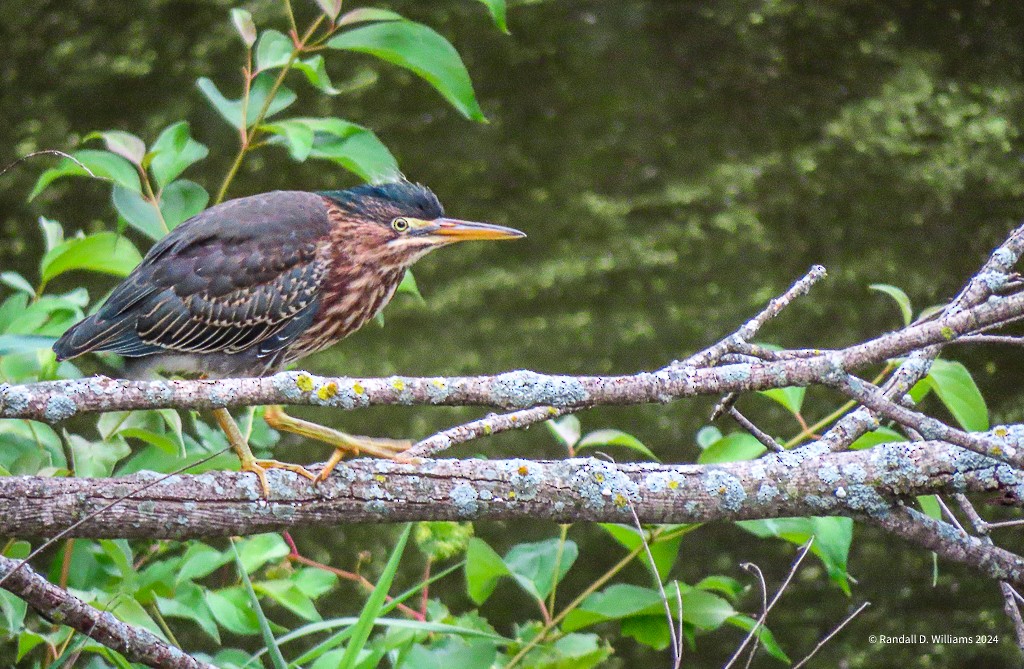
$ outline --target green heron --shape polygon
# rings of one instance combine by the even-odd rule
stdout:
[[[152,248],[130,275],[115,289],[100,310],[69,329],[53,346],[59,361],[90,352],[109,351],[126,357],[129,376],[141,376],[155,371],[198,374],[208,378],[269,375],[310,354],[326,348],[359,329],[390,301],[408,268],[431,250],[459,241],[512,239],[526,236],[513,228],[446,218],[439,200],[427,187],[404,181],[327,192],[279,191],[232,200],[213,207],[182,223]],[[215,416],[241,462],[241,470],[256,473],[265,495],[270,495],[265,471],[274,467],[296,472],[314,481],[324,480],[345,454],[361,452],[380,457],[394,457],[410,446],[410,441],[355,436],[287,415],[280,407],[268,407],[264,418],[272,427],[332,444],[336,449],[317,477],[299,465],[255,458],[227,409],[215,409]]]

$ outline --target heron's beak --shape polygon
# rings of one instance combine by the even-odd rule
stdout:
[[[516,239],[526,237],[525,233],[512,228],[497,225],[446,218],[435,219],[430,234],[444,243],[480,240],[493,240]]]

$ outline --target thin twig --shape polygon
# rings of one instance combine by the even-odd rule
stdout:
[[[744,416],[740,411],[733,406],[729,408],[728,413],[738,424],[746,430],[768,449],[772,451],[780,453],[785,451],[785,448],[769,435]]]
[[[1004,601],[1004,611],[1013,626],[1018,647],[1024,651],[1024,621],[1015,595],[1019,596],[1014,586],[1002,579],[999,584]],[[992,526],[980,516],[968,497],[962,493],[958,493],[955,497],[961,508],[967,516],[985,544],[993,546],[993,542],[988,533]]]
[[[798,669],[803,666],[829,641],[858,615],[872,603],[868,601],[866,601],[850,614],[837,626],[828,634],[820,640],[813,650],[795,665],[791,669]]]
[[[575,412],[583,408],[555,408],[548,405],[502,414],[493,414],[441,431],[414,444],[403,456],[412,458],[419,457],[430,457],[455,445],[467,442],[480,437],[528,427],[534,424]]]
[[[767,616],[768,606],[768,600],[767,585],[762,571],[758,565],[754,563],[742,563],[740,567],[749,572],[754,571],[758,578],[762,599],[762,616]],[[760,642],[759,635],[754,640],[754,644],[751,652],[748,657],[746,667],[750,666]]]
[[[768,614],[781,597],[795,575],[800,565],[809,552],[814,542],[813,534],[802,547],[788,574],[774,596],[744,640],[736,650],[728,662],[724,665],[723,669],[729,669],[740,655],[746,646],[757,633],[764,624]]]
[[[1003,344],[1017,346],[1024,346],[1024,337],[1004,335],[980,335],[967,335],[958,339],[953,343],[964,343],[968,344],[977,343]]]
[[[812,286],[827,275],[825,268],[820,265],[815,265],[808,272],[781,295],[771,300],[762,311],[743,324],[729,337],[683,360],[674,362],[670,367],[709,366],[715,364],[723,355],[731,351],[736,344],[748,342],[768,321],[776,316],[787,306],[797,298],[807,293]]]
[[[88,167],[75,157],[62,151],[53,149],[44,149],[29,153],[13,161],[0,170],[0,176],[2,176],[11,169],[32,158],[40,156],[48,155],[61,157],[69,160],[81,168],[92,178],[100,178]]]
[[[675,634],[676,628],[674,622],[671,608],[652,552],[643,527],[633,505],[630,500],[629,509],[646,555],[648,563],[665,609],[670,637],[671,649],[673,661],[673,669],[679,669],[682,659],[683,638]]]

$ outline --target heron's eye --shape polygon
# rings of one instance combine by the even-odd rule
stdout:
[[[391,224],[393,230],[399,233],[405,233],[409,228],[409,221],[405,218],[400,217],[394,219]]]

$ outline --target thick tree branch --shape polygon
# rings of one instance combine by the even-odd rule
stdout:
[[[108,612],[98,610],[65,590],[49,582],[26,565],[22,565],[19,561],[0,556],[0,577],[4,582],[3,588],[24,600],[44,618],[56,624],[67,625],[82,634],[120,653],[130,661],[166,669],[216,669],[211,665],[199,661],[144,629],[138,628],[121,621]]]
[[[684,523],[810,515],[845,515],[874,521],[954,560],[965,562],[1000,579],[1024,586],[1024,560],[992,546],[975,547],[960,535],[946,551],[936,547],[946,535],[928,539],[889,517],[904,518],[900,500],[923,494],[951,492],[1014,491],[1024,490],[1024,472],[941,441],[881,445],[866,451],[830,453],[820,444],[815,454],[773,453],[758,460],[706,465],[613,464],[592,458],[557,461],[428,460],[413,464],[364,459],[341,465],[327,482],[314,489],[306,480],[288,472],[272,471],[273,498],[265,502],[253,476],[234,472],[173,476],[78,526],[71,536],[168,538],[173,539],[248,534],[299,526],[379,521],[534,518],[563,522],[587,520],[629,523],[631,504],[644,523]],[[142,473],[115,479],[0,477],[0,534],[7,536],[50,536],[119,497],[152,482],[156,474]]]
[[[396,377],[359,379],[318,377],[302,372],[290,372],[262,378],[178,381],[128,381],[103,378],[46,382],[21,386],[0,385],[0,418],[25,418],[55,423],[86,412],[165,408],[199,409],[276,404],[311,404],[348,409],[374,405],[475,405],[520,409],[548,405],[561,408],[589,405],[621,405],[671,401],[683,397],[825,383],[847,372],[933,345],[944,344],[984,327],[1024,313],[1024,292],[992,300],[937,321],[918,324],[839,351],[824,351],[812,357],[727,365],[709,368],[671,365],[661,370],[625,376],[558,376],[519,371],[492,376],[419,378]]]

